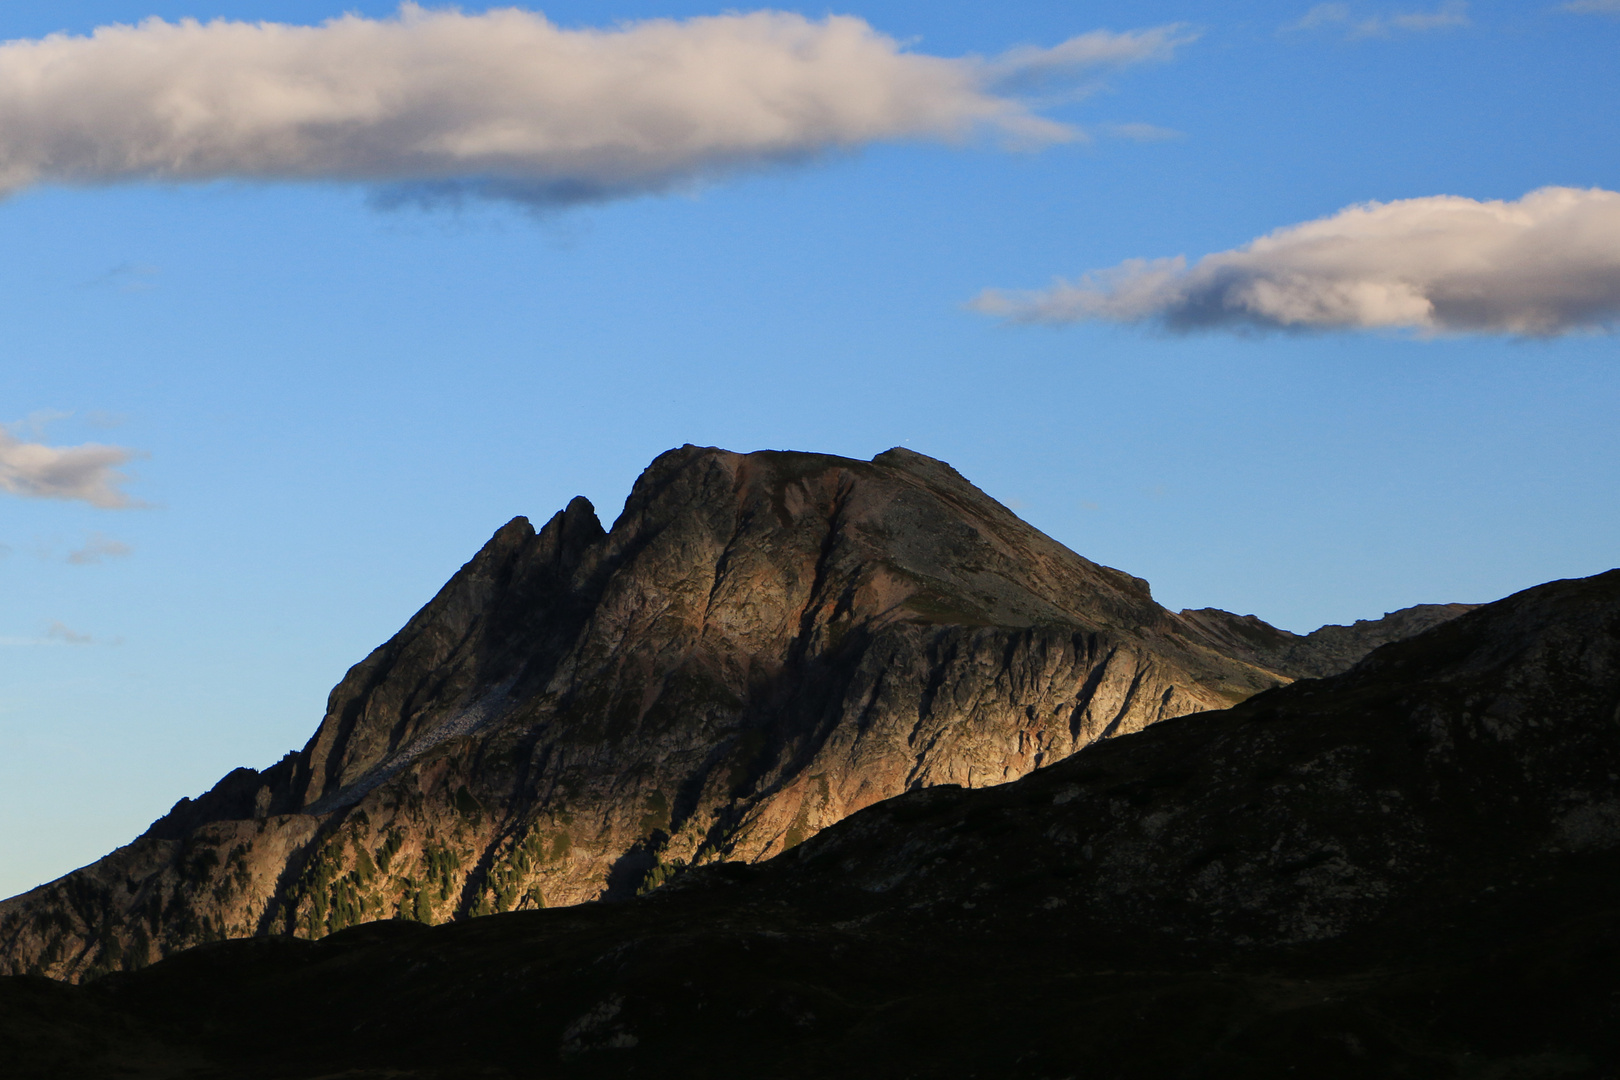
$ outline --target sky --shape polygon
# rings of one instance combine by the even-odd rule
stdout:
[[[342,673],[394,633],[501,524],[522,513],[538,523],[582,493],[609,524],[644,465],[681,443],[872,456],[898,444],[939,458],[1076,552],[1148,579],[1167,607],[1223,607],[1302,632],[1423,602],[1478,601],[1620,564],[1620,372],[1613,329],[1620,316],[1620,3],[965,2],[901,0],[769,11],[650,0],[513,9],[269,0],[11,0],[0,8],[0,896],[22,891],[98,858],[239,764],[264,768],[308,739]]]

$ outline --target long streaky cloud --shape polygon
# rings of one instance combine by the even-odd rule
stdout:
[[[335,181],[374,184],[398,197],[470,194],[561,204],[660,191],[740,170],[888,140],[960,140],[985,131],[1023,145],[1076,139],[1078,131],[1037,115],[1007,87],[1124,63],[1164,58],[1191,36],[1175,26],[1120,34],[1094,31],[1048,49],[1025,48],[998,58],[945,58],[910,52],[857,17],[812,18],[771,11],[632,23],[608,29],[562,29],[535,13],[510,8],[473,15],[406,4],[394,18],[346,16],[316,26],[159,19],[0,45],[0,195],[43,183],[91,185],[138,181]]]
[[[1179,331],[1218,329],[1347,329],[1402,328],[1430,334],[1485,333],[1540,337],[1613,329],[1620,320],[1620,192],[1547,186],[1514,201],[1478,201],[1451,195],[1355,205],[1323,219],[1281,228],[1238,249],[1208,255],[1189,265],[1185,257],[1131,261],[1035,292],[986,291],[969,303],[974,309],[1021,323],[1104,321],[1157,324]]]
[[[119,471],[120,467],[141,456],[140,452],[121,447],[92,443],[75,446],[57,447],[22,440],[0,426],[0,491],[21,497],[83,501],[103,509],[123,509],[144,505],[120,489],[129,478]]]

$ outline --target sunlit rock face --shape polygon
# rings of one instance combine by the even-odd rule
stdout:
[[[868,461],[790,452],[733,453],[689,446],[663,454],[643,474],[610,532],[581,497],[536,532],[523,517],[508,523],[402,630],[347,673],[309,745],[265,771],[236,770],[198,800],[184,800],[140,838],[87,868],[0,905],[0,969],[72,979],[142,964],[206,940],[257,935],[317,937],[358,922],[397,918],[434,922],[500,911],[631,897],[705,862],[764,860],[868,805],[912,789],[950,783],[972,788],[1005,784],[1094,742],[1189,713],[1225,707],[1290,679],[1208,613],[1173,614],[1155,604],[1144,581],[1085,560],[1029,526],[941,462],[898,448]]]

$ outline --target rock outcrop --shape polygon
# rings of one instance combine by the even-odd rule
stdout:
[[[873,803],[918,787],[1003,785],[1095,742],[1193,712],[1222,708],[1289,680],[1258,652],[1234,648],[1213,618],[1176,616],[1153,602],[1146,582],[1085,560],[1033,529],[942,463],[899,448],[866,462],[806,453],[738,454],[687,446],[659,457],[639,480],[610,533],[582,497],[536,532],[522,517],[509,523],[391,640],[353,668],[331,695],[326,716],[306,748],[264,771],[236,770],[198,800],[185,800],[132,844],[65,878],[0,904],[0,969],[72,980],[141,965],[205,941],[254,935],[318,937],[357,923],[401,917],[421,922],[638,895],[697,865],[770,858]]]
[[[1229,710],[1186,716],[1096,744],[1019,780],[977,791],[943,784],[874,804],[767,863],[708,865],[635,902],[516,913],[432,928],[397,921],[354,928],[321,941],[231,941],[77,988],[38,979],[0,979],[0,1047],[20,1077],[396,1077],[717,1078],[1108,1077],[1603,1078],[1620,1065],[1620,570],[1529,590],[1377,651],[1346,674],[1267,691]]]

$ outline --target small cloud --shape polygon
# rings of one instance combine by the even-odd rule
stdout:
[[[1094,512],[1100,510],[1100,506],[1097,502],[1084,500],[1079,503],[1079,507],[1083,510],[1090,512]]]
[[[1029,93],[1058,84],[1065,84],[1099,69],[1172,59],[1176,49],[1198,40],[1199,33],[1186,25],[1178,23],[1137,31],[1115,32],[1100,30],[1081,34],[1050,48],[1027,46],[1012,49],[989,61],[985,66],[988,86],[999,92]]]
[[[21,497],[83,501],[103,509],[135,508],[145,505],[120,489],[130,479],[119,468],[144,455],[129,448],[93,443],[58,448],[25,440],[26,434],[39,426],[30,419],[16,425],[0,425],[0,491]]]
[[[1574,13],[1585,14],[1609,14],[1620,15],[1620,0],[1570,0],[1560,6],[1558,10]]]
[[[1471,25],[1465,0],[1449,0],[1434,12],[1397,14],[1387,17],[1386,25],[1392,29],[1413,32],[1447,29]]]
[[[118,558],[127,557],[134,550],[127,544],[98,532],[92,533],[83,547],[69,553],[66,558],[67,562],[74,565],[87,565],[99,563],[108,558]]]
[[[1447,0],[1433,11],[1400,12],[1362,17],[1355,14],[1350,5],[1345,3],[1320,3],[1309,10],[1301,19],[1280,28],[1281,32],[1305,32],[1337,27],[1348,29],[1350,39],[1391,36],[1395,32],[1412,33],[1455,28],[1471,25],[1466,0]]]
[[[53,621],[49,623],[46,633],[47,640],[69,645],[84,645],[93,643],[93,639],[90,635],[76,632],[59,621]]]
[[[1350,18],[1350,10],[1348,5],[1343,3],[1320,3],[1313,7],[1299,20],[1280,28],[1284,31],[1302,31],[1315,29],[1325,26],[1347,23]]]
[[[160,272],[159,267],[133,263],[124,263],[114,267],[98,277],[85,283],[85,287],[110,289],[125,293],[136,293],[150,291],[157,288],[157,278]]]
[[[1186,137],[1183,132],[1147,123],[1134,123],[1127,123],[1104,125],[1101,130],[1113,136],[1139,142],[1151,142],[1175,140]]]
[[[42,439],[49,425],[58,421],[70,418],[73,413],[56,410],[36,410],[21,420],[0,426],[20,437]]]
[[[1517,201],[1481,201],[1455,196],[1434,196],[1351,206],[1325,218],[1282,227],[1241,247],[1208,255],[1191,263],[1184,257],[1133,260],[1037,291],[1021,293],[986,290],[969,303],[973,309],[1017,322],[1060,324],[1090,321],[1156,324],[1174,331],[1408,329],[1423,334],[1499,334],[1539,338],[1620,328],[1620,191],[1550,187],[1530,192]]]

